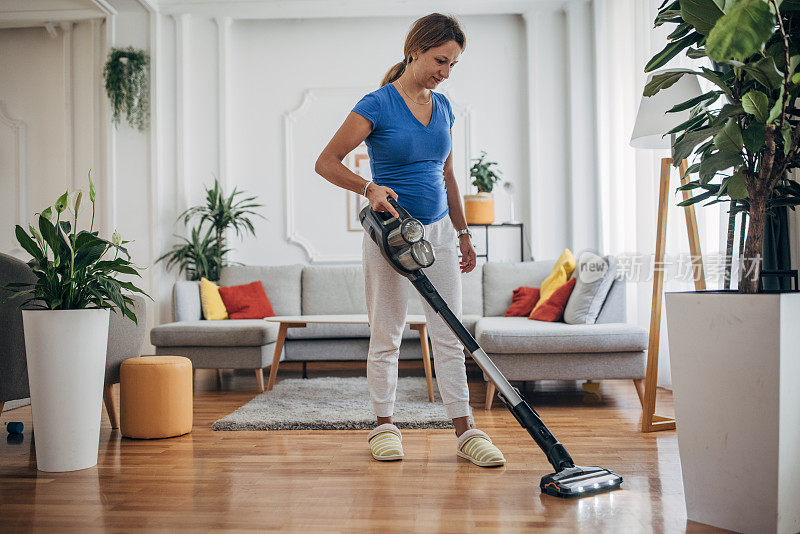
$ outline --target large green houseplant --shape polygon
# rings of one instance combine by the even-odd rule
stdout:
[[[797,122],[800,116],[796,100],[800,92],[800,74],[796,71],[800,58],[800,0],[667,0],[660,6],[655,25],[674,24],[667,46],[652,58],[646,67],[646,72],[661,68],[681,52],[698,61],[709,58],[714,68],[678,69],[655,75],[645,88],[644,96],[651,96],[670,86],[686,75],[703,77],[714,85],[713,89],[670,110],[676,112],[691,108],[691,118],[666,134],[675,134],[674,159],[676,167],[685,157],[693,161],[687,172],[695,177],[681,188],[696,191],[691,199],[682,203],[736,201],[734,210],[747,210],[750,219],[739,286],[740,293],[756,293],[759,286],[765,219],[771,208],[778,206],[794,206],[800,203],[800,186],[790,173],[800,165],[800,129]]]
[[[189,280],[198,280],[203,277],[213,281],[218,281],[222,267],[228,264],[224,256],[232,250],[225,245],[225,231],[231,227],[237,236],[249,233],[254,236],[255,230],[250,216],[264,217],[252,209],[264,206],[254,202],[256,196],[251,196],[236,200],[236,196],[244,193],[235,189],[229,196],[225,195],[219,183],[215,178],[213,187],[205,189],[205,204],[188,208],[178,216],[178,221],[182,220],[187,225],[196,218],[198,223],[192,228],[189,238],[178,236],[183,242],[174,246],[171,250],[159,257],[156,261],[165,261],[168,269],[174,266],[178,266],[178,272],[184,272]]]
[[[14,282],[2,287],[12,295],[5,300],[16,300],[23,308],[22,313],[27,369],[36,438],[37,469],[44,471],[68,471],[88,468],[96,464],[98,455],[101,404],[108,344],[110,309],[115,309],[135,322],[137,318],[133,311],[134,300],[122,290],[149,295],[132,283],[116,279],[118,275],[139,275],[120,236],[115,232],[110,242],[94,230],[95,187],[89,174],[89,198],[92,204],[92,219],[88,230],[78,230],[78,220],[83,198],[83,192],[66,192],[38,216],[37,227],[30,225],[27,231],[17,224],[15,231],[18,242],[32,257],[28,264],[36,279],[34,283]]]
[[[789,377],[798,370],[796,325],[800,312],[800,293],[758,293],[766,218],[776,207],[800,204],[800,186],[791,173],[800,166],[800,111],[796,105],[800,89],[800,0],[668,0],[661,5],[655,25],[674,24],[667,46],[648,62],[646,70],[653,72],[684,51],[700,65],[656,73],[645,88],[645,95],[653,95],[677,82],[682,76],[700,76],[713,84],[712,90],[674,107],[671,111],[691,109],[690,118],[667,134],[676,134],[672,155],[676,164],[689,159],[689,182],[681,187],[694,195],[682,204],[732,202],[732,209],[750,215],[738,292],[678,292],[666,294],[670,362],[683,485],[688,519],[740,532],[797,532],[800,527],[800,477],[795,464],[800,452],[800,440],[789,438],[800,433],[798,418],[792,416],[800,402],[800,393]]]

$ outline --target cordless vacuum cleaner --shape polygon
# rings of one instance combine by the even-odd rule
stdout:
[[[623,478],[607,469],[595,466],[576,466],[564,446],[556,439],[537,414],[496,367],[484,351],[449,308],[422,270],[433,264],[435,257],[430,243],[424,239],[424,226],[389,196],[388,200],[401,217],[396,218],[388,212],[375,212],[368,204],[359,214],[360,221],[372,240],[377,244],[383,256],[396,271],[407,278],[455,334],[487,377],[495,384],[501,400],[544,452],[556,472],[543,477],[540,482],[541,492],[560,497],[574,497],[617,489],[622,483]]]

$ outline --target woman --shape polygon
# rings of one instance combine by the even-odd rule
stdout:
[[[452,166],[451,133],[454,116],[446,96],[431,91],[449,76],[465,46],[465,37],[456,19],[439,14],[431,14],[414,22],[405,42],[404,59],[389,70],[379,89],[364,96],[355,106],[316,161],[316,172],[335,185],[365,195],[373,209],[398,215],[387,199],[389,195],[425,226],[425,236],[434,248],[436,262],[424,271],[455,314],[461,318],[462,300],[456,237],[462,254],[460,272],[469,273],[476,266],[476,255],[471,243]],[[397,379],[398,356],[407,308],[406,279],[394,270],[382,256],[376,244],[365,234],[362,247],[367,304],[371,333],[367,364],[368,385],[378,425],[367,437],[375,460],[400,460],[404,456],[399,429],[392,422]],[[423,301],[429,333],[432,341],[437,383],[448,415],[453,421],[457,437],[457,455],[481,466],[497,466],[505,463],[504,457],[484,432],[470,427],[469,395],[462,345],[440,317]],[[367,144],[373,179],[370,183],[347,169],[341,160],[363,141]]]

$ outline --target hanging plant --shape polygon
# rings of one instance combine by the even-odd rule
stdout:
[[[124,113],[128,124],[140,131],[144,131],[149,126],[149,78],[148,74],[149,56],[146,51],[129,48],[112,48],[104,69],[105,85],[107,94],[111,102],[113,113],[113,123],[118,126]]]

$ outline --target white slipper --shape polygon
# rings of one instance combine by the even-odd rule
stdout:
[[[402,437],[398,428],[394,425],[390,423],[385,423],[380,425],[371,431],[368,437],[373,458],[379,461],[399,460],[404,457],[403,449],[401,443]]]
[[[476,429],[470,429],[462,434],[458,439],[457,448],[457,455],[470,461],[474,464],[483,467],[491,467],[504,465],[506,461],[500,450],[496,446],[492,444],[491,438],[483,431]]]

